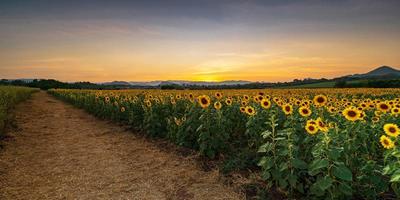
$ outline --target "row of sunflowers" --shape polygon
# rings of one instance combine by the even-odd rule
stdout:
[[[5,126],[6,122],[8,118],[9,110],[17,103],[28,98],[32,93],[38,91],[37,89],[28,88],[24,87],[6,86],[0,86],[0,136],[2,135],[4,131],[3,130]]]
[[[205,90],[118,90],[111,91],[89,90],[50,90],[51,94],[86,110],[101,118],[110,119],[126,123],[150,136],[165,138],[179,145],[197,150],[206,157],[223,159],[224,163],[221,167],[223,172],[256,169],[263,182],[261,193],[275,189],[288,198],[309,199],[342,199],[355,198],[368,199],[400,197],[400,149],[399,145],[400,123],[400,89],[267,89],[265,90],[225,90],[221,91]]]

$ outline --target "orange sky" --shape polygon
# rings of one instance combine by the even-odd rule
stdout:
[[[3,11],[7,9],[0,17],[0,78],[52,78],[64,81],[87,81],[98,82],[118,80],[131,81],[174,80],[194,80],[211,81],[234,80],[267,81],[286,81],[298,78],[327,78],[356,73],[363,73],[382,65],[400,67],[400,39],[400,28],[395,8],[385,4],[375,6],[376,13],[369,14],[370,7],[357,4],[335,5],[315,4],[304,4],[262,5],[257,3],[239,4],[222,4],[218,10],[210,6],[197,13],[197,7],[183,8],[172,5],[178,14],[174,15],[152,11],[157,8],[146,5],[133,5],[125,6],[128,13],[138,8],[150,9],[134,16],[122,16],[121,7],[115,6],[107,12],[99,8],[93,8],[93,12],[57,12],[45,14],[28,10],[29,5],[17,7],[12,5],[2,7]],[[53,3],[53,10],[73,8],[78,5],[66,5],[60,9]],[[181,13],[183,9],[192,9],[195,14]],[[315,9],[319,11],[315,15],[308,15],[309,11]],[[365,13],[360,18],[358,12]]]

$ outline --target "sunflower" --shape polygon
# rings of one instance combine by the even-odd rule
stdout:
[[[221,99],[223,95],[222,94],[221,92],[217,92],[216,91],[215,96],[217,99]]]
[[[316,121],[316,123],[318,127],[318,129],[325,133],[328,132],[329,128],[321,118],[319,117]]]
[[[384,114],[380,111],[374,111],[374,115],[378,117],[382,116]]]
[[[347,120],[351,121],[355,121],[359,119],[360,117],[360,113],[357,109],[353,108],[347,108],[345,109],[344,109],[342,113]]]
[[[332,106],[328,108],[328,111],[331,113],[335,113],[336,112],[336,108]]]
[[[379,122],[380,118],[376,116],[375,116],[371,118],[372,122],[375,123]]]
[[[388,103],[384,102],[381,102],[377,104],[377,108],[380,112],[381,111],[385,113],[388,112],[391,108],[391,107]]]
[[[395,107],[391,109],[391,114],[396,116],[400,114],[400,108]]]
[[[315,135],[318,131],[318,127],[316,125],[307,123],[305,127],[305,129],[307,132],[308,133],[311,135]]]
[[[240,111],[243,113],[247,112],[246,111],[246,108],[244,107],[240,107]]]
[[[283,112],[287,115],[289,115],[293,113],[293,108],[291,104],[286,104],[282,106],[282,108]]]
[[[216,110],[220,110],[222,106],[222,104],[218,101],[214,103],[214,107]]]
[[[232,106],[232,99],[228,98],[225,100],[225,103],[230,106],[231,104]]]
[[[105,102],[108,103],[110,102],[110,98],[108,97],[109,96],[105,97]]]
[[[251,106],[247,106],[245,107],[245,111],[248,115],[252,116],[256,114],[256,113],[255,109]]]
[[[327,97],[324,95],[318,95],[314,97],[313,101],[316,106],[324,106],[327,102]]]
[[[263,108],[265,109],[269,109],[271,107],[271,103],[268,99],[264,99],[260,101],[262,102],[260,103]]]
[[[399,128],[396,124],[390,123],[386,124],[385,124],[383,128],[386,134],[393,137],[397,137],[400,133],[400,129]]]
[[[126,108],[125,110],[125,107],[121,107],[120,111],[123,112],[125,112]]]
[[[151,107],[152,105],[151,101],[148,100],[144,103],[146,103],[147,107]]]
[[[380,142],[384,148],[389,149],[393,148],[394,146],[394,142],[388,137],[384,135],[383,134],[380,138]]]
[[[301,116],[306,117],[310,116],[312,113],[312,112],[308,107],[304,106],[303,106],[299,108],[298,112],[299,112]]]
[[[209,96],[206,95],[202,95],[198,97],[198,101],[199,103],[202,108],[206,108],[210,105],[211,101]]]
[[[308,120],[307,119],[307,124],[317,125],[316,121],[312,119]]]

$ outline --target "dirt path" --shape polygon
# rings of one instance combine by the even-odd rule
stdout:
[[[160,150],[156,144],[135,136],[122,128],[109,122],[99,120],[81,110],[77,109],[58,100],[43,92],[34,94],[32,99],[18,105],[15,111],[18,129],[10,132],[11,137],[3,142],[5,148],[0,150],[0,199],[129,199],[240,199],[241,197],[219,181],[217,172],[205,172],[198,168],[193,160]]]

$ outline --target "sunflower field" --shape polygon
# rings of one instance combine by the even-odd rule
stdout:
[[[266,89],[264,90],[121,90],[49,90],[51,94],[91,113],[99,117],[125,123],[149,136],[165,138],[178,145],[198,150],[201,154],[212,159],[224,159],[222,171],[245,170],[256,170],[262,182],[263,191],[267,193],[273,189],[288,198],[303,199],[347,199],[351,198],[370,199],[400,198],[400,89]]]
[[[6,122],[8,113],[11,108],[17,103],[28,98],[33,92],[38,91],[37,89],[23,87],[3,86],[0,86],[0,137],[3,133],[3,130]]]

